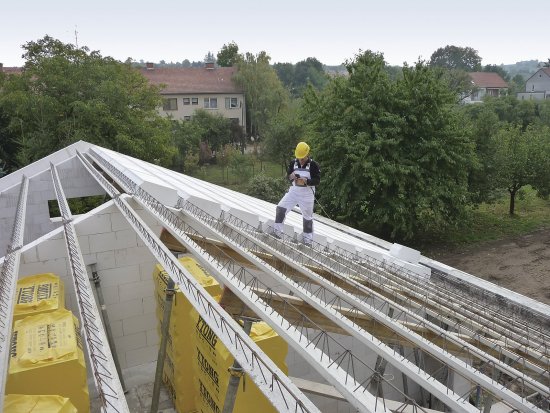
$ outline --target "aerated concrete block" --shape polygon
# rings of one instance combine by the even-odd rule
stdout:
[[[418,264],[421,255],[419,251],[396,243],[391,246],[389,251],[390,255],[404,261],[415,264]]]

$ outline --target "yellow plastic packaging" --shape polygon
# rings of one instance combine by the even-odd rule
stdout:
[[[58,395],[31,395],[9,394],[5,396],[3,413],[77,413],[77,409],[73,405],[69,399]]]
[[[65,304],[64,293],[64,285],[61,279],[57,275],[50,273],[45,273],[25,277],[18,280],[17,285],[15,304],[14,307],[13,320],[16,321],[33,314],[55,311],[64,308]]]
[[[234,358],[225,346],[219,340],[208,325],[196,312],[192,311],[191,316],[196,322],[196,329],[190,333],[190,339],[195,345],[193,356],[193,384],[195,395],[195,402],[198,410],[205,413],[209,412],[214,413],[222,410],[230,377],[229,368],[234,364]],[[288,344],[264,322],[257,322],[252,325],[250,337],[275,363],[286,375],[288,371],[285,361],[288,350]],[[234,410],[235,413],[272,412],[276,411],[250,378],[245,376],[241,379]],[[246,383],[243,390],[243,379]]]
[[[175,296],[172,309],[163,378],[179,413],[188,413],[198,411],[205,413],[222,411],[230,376],[228,370],[233,364],[234,358],[179,290]],[[288,350],[288,344],[264,322],[257,322],[252,325],[250,336],[258,345],[277,365],[284,373],[288,371],[285,361]],[[234,413],[273,412],[276,411],[254,384],[250,377],[243,377],[238,391]],[[218,283],[201,268],[193,258],[185,257],[179,261],[216,300],[220,302],[222,290]],[[157,304],[158,332],[163,316],[165,291],[167,283],[167,275],[159,264],[153,274],[155,285]],[[243,391],[243,379],[246,383]]]
[[[79,413],[89,412],[90,408],[86,374],[86,368],[83,351],[78,329],[78,321],[69,310],[61,309],[51,312],[34,315],[15,322],[13,332],[10,350],[10,362],[6,387],[6,394],[57,395],[68,398],[77,409]]]
[[[176,293],[173,300],[167,343],[167,360],[164,367],[163,378],[171,395],[178,412],[185,413],[195,410],[194,393],[192,382],[193,378],[189,372],[191,368],[191,354],[192,348],[188,339],[189,331],[193,326],[189,316],[192,306],[176,285]],[[213,298],[219,302],[221,297],[222,289],[218,282],[211,276],[191,257],[183,257],[178,260],[184,267]],[[155,296],[157,304],[156,315],[158,320],[157,331],[160,333],[164,310],[165,291],[168,283],[168,275],[160,264],[156,264],[153,274],[155,289]]]

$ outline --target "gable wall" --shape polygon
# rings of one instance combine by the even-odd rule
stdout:
[[[550,91],[550,76],[549,76],[541,70],[537,71],[531,78],[527,80],[525,92],[542,91]]]
[[[156,260],[142,242],[116,207],[110,203],[99,208],[95,214],[75,220],[75,226],[84,260],[90,277],[91,273],[89,265],[95,262],[98,273],[121,368],[136,366],[156,360],[159,340],[156,330],[154,291],[152,273]],[[60,276],[65,284],[66,307],[78,316],[77,298],[68,266],[66,247],[63,233],[60,228],[55,235],[23,251],[19,277],[40,273],[51,272]],[[155,220],[144,214],[143,218],[154,232],[159,235],[161,228]]]

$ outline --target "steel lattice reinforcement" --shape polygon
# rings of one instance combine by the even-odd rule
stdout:
[[[7,249],[7,253],[2,264],[0,275],[0,366],[5,366],[0,373],[0,411],[3,411],[3,405],[7,378],[10,353],[10,342],[13,312],[13,298],[15,294],[20,261],[20,251],[23,244],[24,231],[28,190],[28,178],[23,176],[20,186],[18,202],[12,233],[11,242]]]
[[[481,387],[487,400],[499,400],[521,411],[538,412],[544,411],[527,399],[537,399],[539,407],[548,402],[548,352],[543,329],[524,325],[530,334],[527,340],[513,328],[511,334],[495,321],[491,311],[482,307],[472,317],[456,306],[437,299],[439,293],[448,293],[447,297],[457,297],[456,293],[433,283],[420,283],[415,275],[396,266],[365,259],[336,248],[329,250],[319,244],[298,251],[288,239],[278,240],[266,235],[229,213],[215,218],[188,201],[180,200],[178,206],[194,224],[214,232],[229,246],[279,280],[305,301],[392,364],[401,366],[401,371],[457,411],[478,411],[466,402],[470,392]],[[163,223],[186,247],[199,255],[207,267],[223,277],[228,284],[233,286],[232,291],[271,325],[288,326],[281,334],[303,354],[359,410],[376,409],[377,399],[366,396],[366,384],[384,378],[349,351],[331,342],[330,335],[302,314],[301,321],[290,326],[286,318],[268,305],[277,293],[264,285],[260,280],[230,260],[211,257],[190,238],[201,239],[200,232],[135,184],[131,179],[94,151],[92,159],[147,210]],[[471,391],[461,396],[455,394],[445,385],[410,363],[404,355],[376,339],[352,320],[361,316],[369,316],[434,357],[472,383]],[[271,255],[306,276],[306,280],[297,283],[257,257]],[[460,348],[467,358],[479,360],[477,368],[456,358],[447,350],[451,345]],[[518,394],[499,384],[495,378],[505,374],[520,389]],[[430,331],[444,346],[440,347],[419,335],[415,331]],[[307,268],[320,268],[330,274],[327,280]],[[279,295],[277,299],[297,313],[301,311]],[[316,335],[310,338],[306,326],[315,326]],[[480,369],[484,366],[494,373],[490,378]],[[359,370],[369,372],[362,377],[356,377]],[[471,309],[480,308],[480,303],[472,302]],[[337,286],[342,282],[349,287],[345,290]],[[489,347],[492,353],[482,350],[480,346]],[[363,398],[356,397],[359,389],[364,394]],[[310,349],[318,350],[315,360]],[[514,320],[513,324],[518,330],[520,321]],[[520,351],[529,354],[529,358],[519,355]],[[425,313],[438,323],[423,317]],[[510,362],[505,363],[499,359],[503,356]],[[338,358],[332,354],[344,354]],[[323,358],[331,361],[326,365]],[[292,330],[299,335],[289,334]]]
[[[491,378],[487,378],[450,354],[440,350],[428,341],[387,317],[375,308],[374,297],[382,300],[386,308],[392,308],[394,318],[398,319],[403,318],[405,323],[413,322],[424,328],[445,336],[446,340],[457,343],[469,357],[473,355],[481,356],[484,361],[505,370],[509,374],[516,377],[515,381],[524,384],[530,384],[532,391],[541,392],[546,398],[548,394],[544,385],[533,380],[524,374],[508,366],[501,365],[499,360],[487,355],[476,348],[448,333],[443,329],[428,322],[420,316],[393,302],[389,302],[385,297],[359,284],[351,278],[341,274],[302,253],[292,243],[288,244],[273,238],[264,236],[264,240],[276,246],[275,248],[264,247],[271,253],[291,264],[297,270],[311,277],[311,281],[300,282],[301,287],[307,286],[309,293],[318,297],[333,297],[330,302],[321,303],[318,310],[323,311],[322,305],[332,305],[341,311],[345,309],[351,319],[360,314],[367,314],[374,317],[383,324],[389,326],[428,353],[436,357],[454,371],[483,386],[488,394],[493,394],[497,398],[519,408],[532,408],[537,411],[536,407],[526,400],[524,396],[518,396],[510,391],[504,390]],[[218,230],[220,235],[239,244],[242,250],[246,250],[265,253],[258,240],[250,241],[260,236],[257,230],[235,217],[228,216],[218,220],[186,201],[180,204],[187,211],[209,224],[209,228]],[[336,288],[321,277],[304,268],[316,266],[332,270],[337,276],[335,281],[347,282],[356,287],[368,297],[366,301],[359,301],[343,290]],[[403,369],[407,359],[402,359],[391,363]],[[248,231],[239,231],[228,222],[237,223]],[[366,332],[359,330],[356,336],[360,341],[364,337]],[[432,387],[432,391],[439,397],[441,393]],[[378,353],[391,361],[391,356]],[[347,322],[346,317],[341,316],[341,322]],[[316,304],[308,301],[311,306]],[[450,392],[449,388],[442,391]],[[366,302],[372,301],[369,306]]]
[[[292,326],[299,334],[294,343],[299,353],[307,359],[311,359],[312,348],[321,350],[316,359],[312,360],[314,366],[318,368],[326,367],[320,372],[337,388],[347,396],[348,400],[360,410],[367,408],[374,409],[380,404],[373,395],[362,401],[360,396],[369,394],[364,386],[375,380],[380,380],[401,394],[408,404],[415,404],[415,402],[386,380],[356,356],[349,350],[344,348],[325,331],[302,314],[302,323]],[[185,234],[193,233],[200,237],[198,232],[184,222],[175,214],[138,187],[130,180],[114,168],[110,163],[94,158],[99,163],[116,176],[113,177],[147,207],[151,208],[157,218],[165,218],[164,222],[168,228],[172,228],[181,238],[187,238]],[[244,267],[237,266],[237,270],[229,271],[229,280],[223,281],[237,281],[245,284],[246,289],[260,290],[263,284],[258,278],[248,273]],[[285,319],[274,321],[276,312],[270,308],[270,314],[265,320],[277,329],[278,325],[288,323]],[[253,308],[257,302],[264,301],[253,292],[249,297],[244,297],[245,302]],[[475,411],[472,406],[462,400],[458,400],[455,407],[460,411]],[[304,321],[308,320],[308,325],[313,325],[318,332],[311,338],[305,335]],[[439,391],[441,398],[448,399],[451,391],[443,386]],[[228,258],[219,264],[224,268],[232,268],[236,265]],[[343,372],[330,372],[334,365],[338,365]],[[238,294],[243,290],[243,286],[237,286],[234,293]],[[362,378],[357,378],[359,372],[368,371]],[[431,388],[440,384],[424,383]],[[461,399],[458,394],[455,399]],[[185,240],[185,246],[189,247]],[[281,335],[285,336],[284,330]],[[291,304],[287,303],[290,309]]]
[[[180,289],[202,318],[224,344],[262,392],[279,411],[294,412],[315,412],[319,411],[302,393],[278,368],[248,336],[235,320],[228,316],[225,312],[195,280],[166,248],[132,209],[124,198],[105,178],[98,173],[83,156],[79,154],[79,159],[113,199],[118,208],[145,243],[170,276],[178,284]],[[131,188],[122,183],[126,190],[131,193],[136,187]]]
[[[115,365],[101,321],[99,313],[85,266],[75,229],[72,220],[72,215],[62,188],[55,165],[51,164],[51,171],[54,187],[62,218],[66,243],[70,265],[70,270],[76,291],[79,313],[82,325],[84,342],[86,346],[95,383],[101,402],[101,411],[108,413],[124,413],[129,411],[120,380],[116,373]]]

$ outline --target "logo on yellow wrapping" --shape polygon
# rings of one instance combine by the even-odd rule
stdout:
[[[200,335],[205,339],[212,349],[215,349],[215,347],[217,343],[218,338],[217,337],[210,327],[200,315],[199,314],[198,320],[196,326],[196,328]]]
[[[213,412],[217,413],[221,412],[215,401],[210,394],[200,379],[199,380],[200,394],[203,399]]]
[[[197,358],[198,364],[200,367],[202,372],[206,374],[218,388],[219,385],[219,379],[218,372],[212,367],[208,361],[200,351],[197,347],[198,356],[197,354]]]

